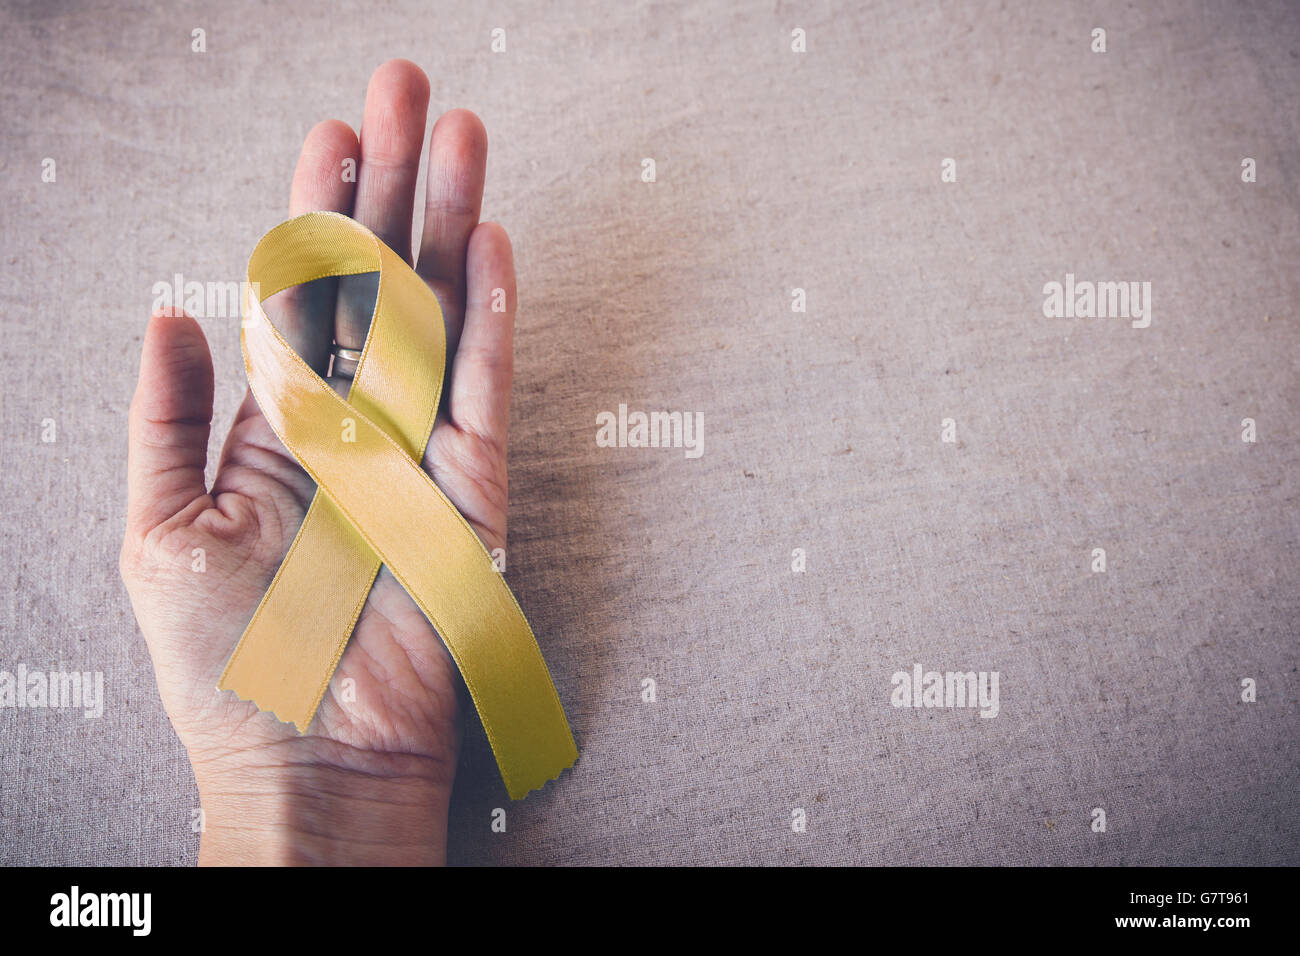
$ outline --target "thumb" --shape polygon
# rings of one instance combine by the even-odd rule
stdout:
[[[154,313],[145,332],[139,377],[129,416],[127,532],[144,536],[206,491],[204,476],[213,406],[213,367],[207,342],[196,320],[181,311]]]

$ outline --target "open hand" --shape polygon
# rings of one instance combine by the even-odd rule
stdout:
[[[447,804],[459,753],[464,703],[456,667],[433,628],[386,568],[382,568],[314,721],[304,735],[216,686],[218,677],[297,532],[316,487],[279,441],[248,394],[225,443],[211,489],[204,485],[213,402],[213,368],[205,337],[193,317],[155,314],[146,332],[137,391],[131,406],[127,530],[121,554],[121,571],[153,659],[162,701],[192,761],[206,816],[199,862],[441,862],[444,857]],[[505,546],[507,513],[507,446],[515,292],[512,249],[502,227],[479,221],[486,160],[486,132],[475,114],[460,109],[442,115],[431,134],[423,233],[413,265],[437,295],[447,327],[448,382],[423,465],[490,550]],[[291,188],[290,215],[325,209],[352,216],[410,262],[413,206],[429,97],[428,78],[409,61],[383,63],[370,79],[360,137],[339,120],[320,123],[306,137]],[[267,301],[267,313],[308,363],[324,376],[331,343],[361,349],[373,306],[373,278],[324,279],[285,291]],[[344,677],[355,680],[355,699],[345,703],[338,687]],[[492,312],[494,290],[504,289],[506,312]],[[202,548],[204,573],[191,570],[197,548]],[[343,173],[353,159],[356,182]],[[345,393],[346,379],[330,380]]]

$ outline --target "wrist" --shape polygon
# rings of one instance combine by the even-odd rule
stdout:
[[[431,764],[431,759],[413,755],[360,752],[332,744],[341,753],[302,756],[290,746],[269,746],[255,754],[244,753],[209,759],[192,757],[203,813],[199,865],[444,865],[447,821],[453,770]]]

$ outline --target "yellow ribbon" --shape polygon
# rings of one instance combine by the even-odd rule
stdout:
[[[511,799],[519,799],[571,766],[578,754],[561,705],[528,622],[478,536],[420,465],[441,395],[446,349],[445,328],[436,296],[405,261],[362,225],[339,214],[316,212],[284,222],[264,235],[250,258],[241,339],[249,386],[271,428],[319,486],[302,526],[219,680],[218,688],[233,691],[303,732],[312,721],[381,565],[385,563],[438,632],[457,665],[476,706]],[[380,278],[371,325],[347,400],[343,399],[302,360],[265,315],[260,302],[280,291],[318,278],[377,272]]]

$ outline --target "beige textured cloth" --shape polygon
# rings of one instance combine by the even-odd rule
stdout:
[[[1300,863],[1297,642],[1300,613],[1300,268],[1300,8],[1293,3],[753,4],[362,4],[139,4],[10,2],[0,14],[5,384],[2,399],[0,666],[103,671],[104,715],[0,709],[0,863],[184,863],[196,858],[193,776],[167,721],[116,567],[124,501],[125,419],[154,282],[240,280],[253,242],[286,214],[288,184],[304,133],[323,117],[358,123],[366,79],[382,59],[404,55],[427,69],[437,110],[466,105],[484,118],[491,140],[485,214],[509,227],[520,271],[508,577],[536,629],[583,753],[575,770],[524,802],[509,805],[480,729],[471,732],[452,813],[451,861],[462,863]],[[891,707],[891,674],[923,669],[1000,673],[999,711]],[[705,451],[597,447],[596,415],[630,408],[703,413]],[[1081,280],[1151,282],[1151,321],[1044,317],[1043,285]],[[218,441],[244,389],[236,320],[204,319],[218,370]],[[206,30],[207,53],[190,52],[192,29]],[[1091,52],[1093,27],[1106,29],[1107,53]],[[497,806],[508,807],[507,832],[489,828]],[[507,52],[490,51],[494,27],[506,29]],[[40,181],[44,158],[56,160],[57,182]],[[791,51],[793,29],[806,30],[807,53]],[[1242,679],[1256,681],[1258,700],[1242,703]]]

